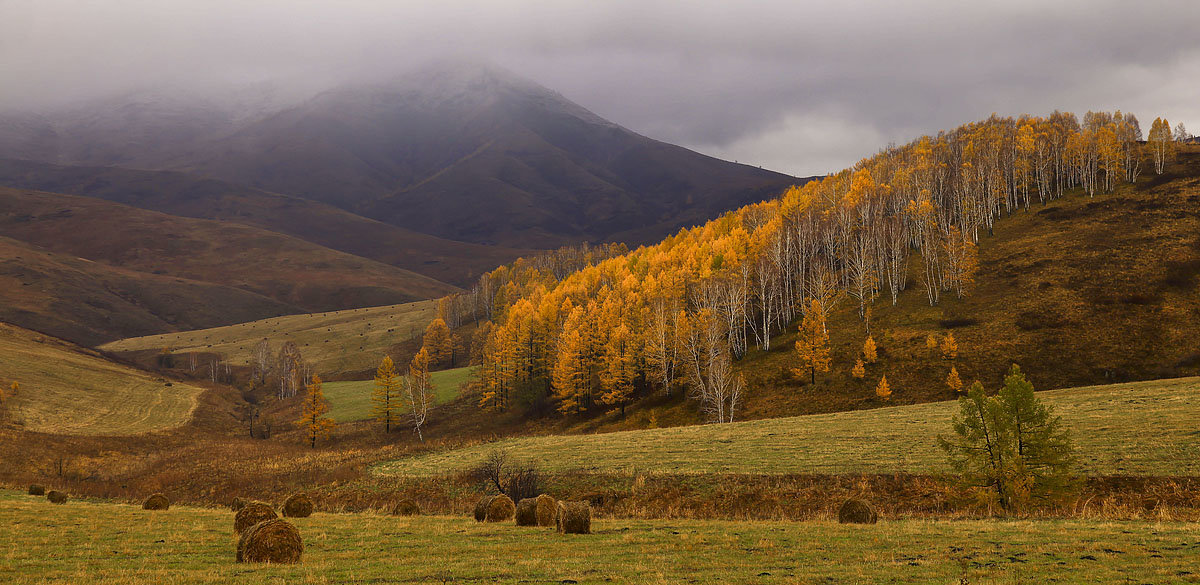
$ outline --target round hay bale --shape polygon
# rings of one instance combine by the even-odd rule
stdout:
[[[156,493],[146,499],[143,504],[143,510],[168,510],[170,506],[170,500],[164,495],[160,493]]]
[[[526,498],[519,501],[516,506],[515,513],[515,521],[517,526],[537,526],[537,498]]]
[[[1151,496],[1145,496],[1142,501],[1142,506],[1145,512],[1153,512],[1160,504],[1159,498]]]
[[[413,516],[421,514],[421,509],[418,503],[412,498],[401,498],[392,509],[392,515],[403,516]]]
[[[306,518],[312,515],[313,509],[312,501],[305,494],[293,494],[286,499],[282,508],[282,514],[284,517],[297,518]]]
[[[278,518],[272,507],[266,504],[258,502],[247,502],[243,508],[236,513],[235,518],[235,533],[241,534],[247,529],[261,522]]]
[[[235,512],[239,511],[246,505],[246,501],[243,500],[239,497],[234,497],[230,504],[231,510]]]
[[[853,523],[858,524],[875,524],[878,519],[876,512],[869,502],[862,499],[852,498],[844,502],[839,510],[838,519],[841,524]]]
[[[488,495],[483,497],[478,501],[474,510],[474,517],[477,522],[482,522],[486,519],[488,507],[495,496]]]
[[[485,520],[488,522],[502,522],[510,520],[514,517],[516,507],[511,498],[504,494],[493,497],[488,505]]]
[[[269,519],[255,524],[242,533],[237,545],[236,554],[236,562],[290,564],[299,562],[303,551],[302,539],[298,531],[293,525],[282,519]]]
[[[591,508],[587,502],[560,502],[558,508],[558,519],[557,523],[558,531],[567,534],[590,534]]]
[[[45,495],[45,489],[42,485],[33,484],[28,487],[28,494],[35,496],[41,496]]]
[[[49,501],[55,504],[62,504],[68,502],[68,497],[66,493],[55,490],[50,490],[46,495]]]
[[[546,494],[541,494],[536,499],[536,509],[535,513],[538,526],[547,527],[553,527],[557,525],[558,513],[558,502],[552,497]]]

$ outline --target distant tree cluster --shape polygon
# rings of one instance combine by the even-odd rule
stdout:
[[[846,170],[787,190],[780,198],[735,210],[702,226],[681,231],[658,244],[629,251],[620,246],[570,248],[520,261],[482,276],[470,293],[444,299],[445,321],[481,320],[472,350],[481,364],[480,401],[482,407],[501,410],[520,405],[547,405],[566,415],[597,409],[620,409],[638,396],[684,388],[713,422],[731,421],[744,389],[729,365],[753,346],[769,350],[772,336],[801,316],[796,372],[811,380],[829,368],[826,323],[829,312],[846,299],[853,303],[869,335],[871,307],[881,295],[893,301],[909,286],[910,255],[920,255],[916,280],[928,302],[936,306],[942,294],[967,295],[978,267],[976,243],[998,218],[1061,197],[1068,189],[1081,188],[1088,194],[1112,191],[1119,183],[1136,181],[1144,159],[1155,157],[1158,133],[1144,146],[1137,118],[1127,113],[1088,112],[1081,121],[1073,114],[1057,112],[1047,117],[991,118],[883,151]],[[956,375],[957,346],[951,336],[938,347]],[[875,394],[886,401],[893,390],[880,378]]]

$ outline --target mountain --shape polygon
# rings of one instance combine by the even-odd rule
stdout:
[[[390,81],[333,89],[293,106],[275,110],[175,99],[125,99],[123,106],[107,102],[56,116],[11,116],[0,122],[11,137],[0,140],[0,156],[72,165],[116,165],[128,168],[177,171],[318,202],[402,228],[451,240],[518,248],[550,248],[581,241],[620,240],[638,244],[707,220],[729,209],[775,195],[798,179],[750,166],[730,163],[642,136],[598,116],[553,91],[494,66],[459,62],[442,62]]]

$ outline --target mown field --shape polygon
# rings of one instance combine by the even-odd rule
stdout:
[[[8,406],[8,415],[14,423],[25,430],[66,435],[131,435],[177,427],[189,421],[203,389],[180,382],[171,383],[145,372],[103,359],[69,343],[0,322],[0,382],[7,389],[14,380],[20,383],[20,390]]]
[[[275,353],[288,340],[296,343],[306,361],[323,374],[374,369],[388,348],[422,333],[436,312],[436,300],[429,300],[403,304],[328,312],[285,316],[215,328],[125,339],[102,345],[100,349],[112,352],[122,352],[169,349],[176,353],[204,352],[222,354],[235,365],[250,365],[255,345],[264,338],[268,339]]]
[[[389,462],[375,467],[375,472],[385,475],[425,475],[431,468],[443,472],[472,467],[495,448],[505,449],[517,457],[530,460],[549,471],[708,473],[946,473],[944,454],[936,447],[936,436],[950,432],[950,422],[958,403],[951,401],[838,413],[751,421],[729,424],[680,427],[586,435],[562,435],[514,438]],[[1200,445],[1196,421],[1200,419],[1200,378],[1176,379],[1057,390],[1039,394],[1054,407],[1074,433],[1083,471],[1089,474],[1150,475],[1171,476],[1200,474]]]
[[[596,519],[590,535],[561,535],[546,529],[516,527],[513,523],[479,524],[467,517],[399,517],[365,514],[324,514],[293,520],[304,538],[305,552],[300,565],[234,564],[233,514],[227,510],[179,507],[151,513],[130,505],[74,500],[58,507],[41,498],[0,491],[0,582],[19,584],[46,583],[388,583],[411,582],[580,583],[970,583],[974,585],[1024,583],[1200,583],[1200,571],[1193,562],[1200,551],[1200,528],[1196,524],[1136,521],[1047,520],[1035,521],[886,519],[873,526],[840,525],[830,520],[795,522],[663,521]]]
[[[371,415],[372,404],[371,397],[375,387],[374,380],[330,382],[323,384],[323,392],[330,405],[330,415],[336,422],[350,422],[369,419]],[[458,397],[460,387],[475,375],[476,367],[463,367],[431,373],[431,382],[435,392],[435,404],[443,404]]]

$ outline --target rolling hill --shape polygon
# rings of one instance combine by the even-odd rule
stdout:
[[[323,313],[290,315],[212,328],[123,339],[100,345],[102,351],[122,353],[156,352],[167,346],[177,353],[201,352],[221,354],[234,365],[250,365],[254,349],[260,340],[267,339],[275,349],[288,340],[296,343],[305,359],[321,375],[365,372],[374,370],[390,348],[421,334],[436,313],[436,302],[431,300],[395,305],[352,309]]]
[[[146,372],[107,360],[95,353],[69,343],[0,322],[0,375],[6,389],[14,380],[20,383],[20,390],[6,405],[6,415],[11,423],[27,431],[60,435],[110,436],[139,434],[179,427],[190,420],[203,389],[187,383],[170,382]]]

